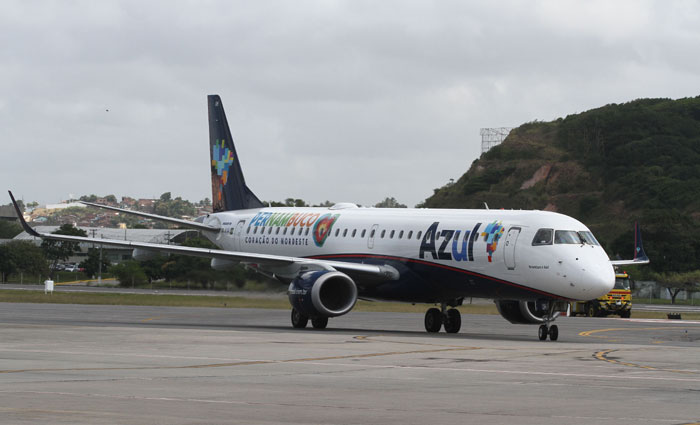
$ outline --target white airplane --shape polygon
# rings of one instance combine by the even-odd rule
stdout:
[[[243,264],[289,285],[288,296],[292,307],[291,320],[294,328],[305,328],[310,319],[314,328],[326,328],[329,318],[350,313],[358,299],[399,301],[413,303],[439,304],[441,308],[430,308],[425,315],[425,329],[429,332],[457,333],[461,326],[460,312],[454,308],[470,297],[493,299],[503,317],[515,324],[539,324],[539,340],[558,340],[558,327],[552,323],[570,300],[594,299],[609,292],[615,283],[613,264],[643,264],[649,261],[644,253],[638,228],[635,259],[612,262],[586,226],[574,218],[553,212],[512,210],[402,209],[363,208],[351,203],[340,203],[328,208],[265,207],[246,185],[219,95],[208,95],[213,213],[188,221],[89,203],[85,204],[164,221],[199,230],[221,249],[217,250],[116,240],[98,240],[103,245],[134,248],[133,258],[145,259],[163,252],[211,258],[212,268],[223,270]],[[76,242],[95,242],[93,238],[37,233],[18,215],[26,232],[40,238]]]

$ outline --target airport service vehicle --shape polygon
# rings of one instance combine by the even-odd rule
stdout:
[[[558,327],[553,322],[561,311],[566,311],[570,300],[592,299],[608,294],[615,282],[613,263],[587,227],[579,221],[565,215],[544,211],[362,208],[352,203],[339,203],[328,208],[266,207],[246,184],[221,101],[216,94],[208,97],[210,161],[213,213],[188,221],[89,203],[85,204],[159,220],[199,230],[221,249],[210,249],[50,234],[39,234],[22,221],[25,230],[36,237],[133,248],[134,259],[145,259],[163,252],[211,258],[212,268],[224,270],[243,264],[287,284],[293,328],[305,328],[310,320],[313,328],[326,328],[329,319],[349,313],[358,299],[395,301],[439,305],[427,310],[424,320],[425,331],[455,333],[461,329],[461,315],[457,308],[467,296],[494,299],[500,314],[513,324],[539,324],[538,336],[541,340],[558,338]],[[649,262],[643,254],[641,240],[634,260],[616,262],[627,264]]]
[[[571,302],[570,316],[582,315],[592,317],[605,317],[612,314],[618,315],[623,318],[629,318],[631,315],[632,302],[631,301],[630,276],[625,272],[615,274],[615,284],[612,290],[608,293],[595,299],[586,301],[577,301]]]

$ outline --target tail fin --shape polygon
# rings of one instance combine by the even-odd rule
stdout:
[[[222,102],[218,95],[208,95],[208,104],[212,189],[213,212],[258,208],[265,206],[246,185],[225,114]]]
[[[641,232],[641,228],[637,222],[635,222],[635,249],[634,260],[638,262],[649,262],[649,259],[646,254],[643,248]]]

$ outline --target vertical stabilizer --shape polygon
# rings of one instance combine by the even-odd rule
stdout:
[[[213,211],[216,212],[245,209],[262,208],[264,205],[246,185],[239,160],[234,145],[221,100],[218,95],[208,95],[208,106],[209,124]]]

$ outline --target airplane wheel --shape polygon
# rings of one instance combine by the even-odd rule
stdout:
[[[450,333],[456,333],[460,331],[461,325],[461,315],[459,310],[453,308],[448,310],[446,314],[446,319],[444,325],[445,332]]]
[[[556,341],[558,338],[558,326],[556,325],[552,325],[549,329],[549,337],[551,341]]]
[[[621,318],[630,318],[631,316],[631,311],[629,310],[622,312],[620,315]]]
[[[599,313],[599,311],[598,306],[593,303],[588,303],[586,311],[587,311],[587,315],[590,317],[597,317]]]
[[[426,331],[432,333],[439,332],[442,325],[443,320],[441,311],[436,308],[430,308],[426,313],[424,322]]]
[[[547,325],[543,325],[545,324],[539,326],[538,333],[539,340],[543,341],[547,339],[548,332],[548,328]]]
[[[327,327],[328,321],[328,317],[319,317],[311,320],[313,328],[318,329],[324,329]]]
[[[294,328],[305,328],[307,325],[309,318],[306,316],[302,314],[294,308],[292,308],[291,317],[291,321]]]

